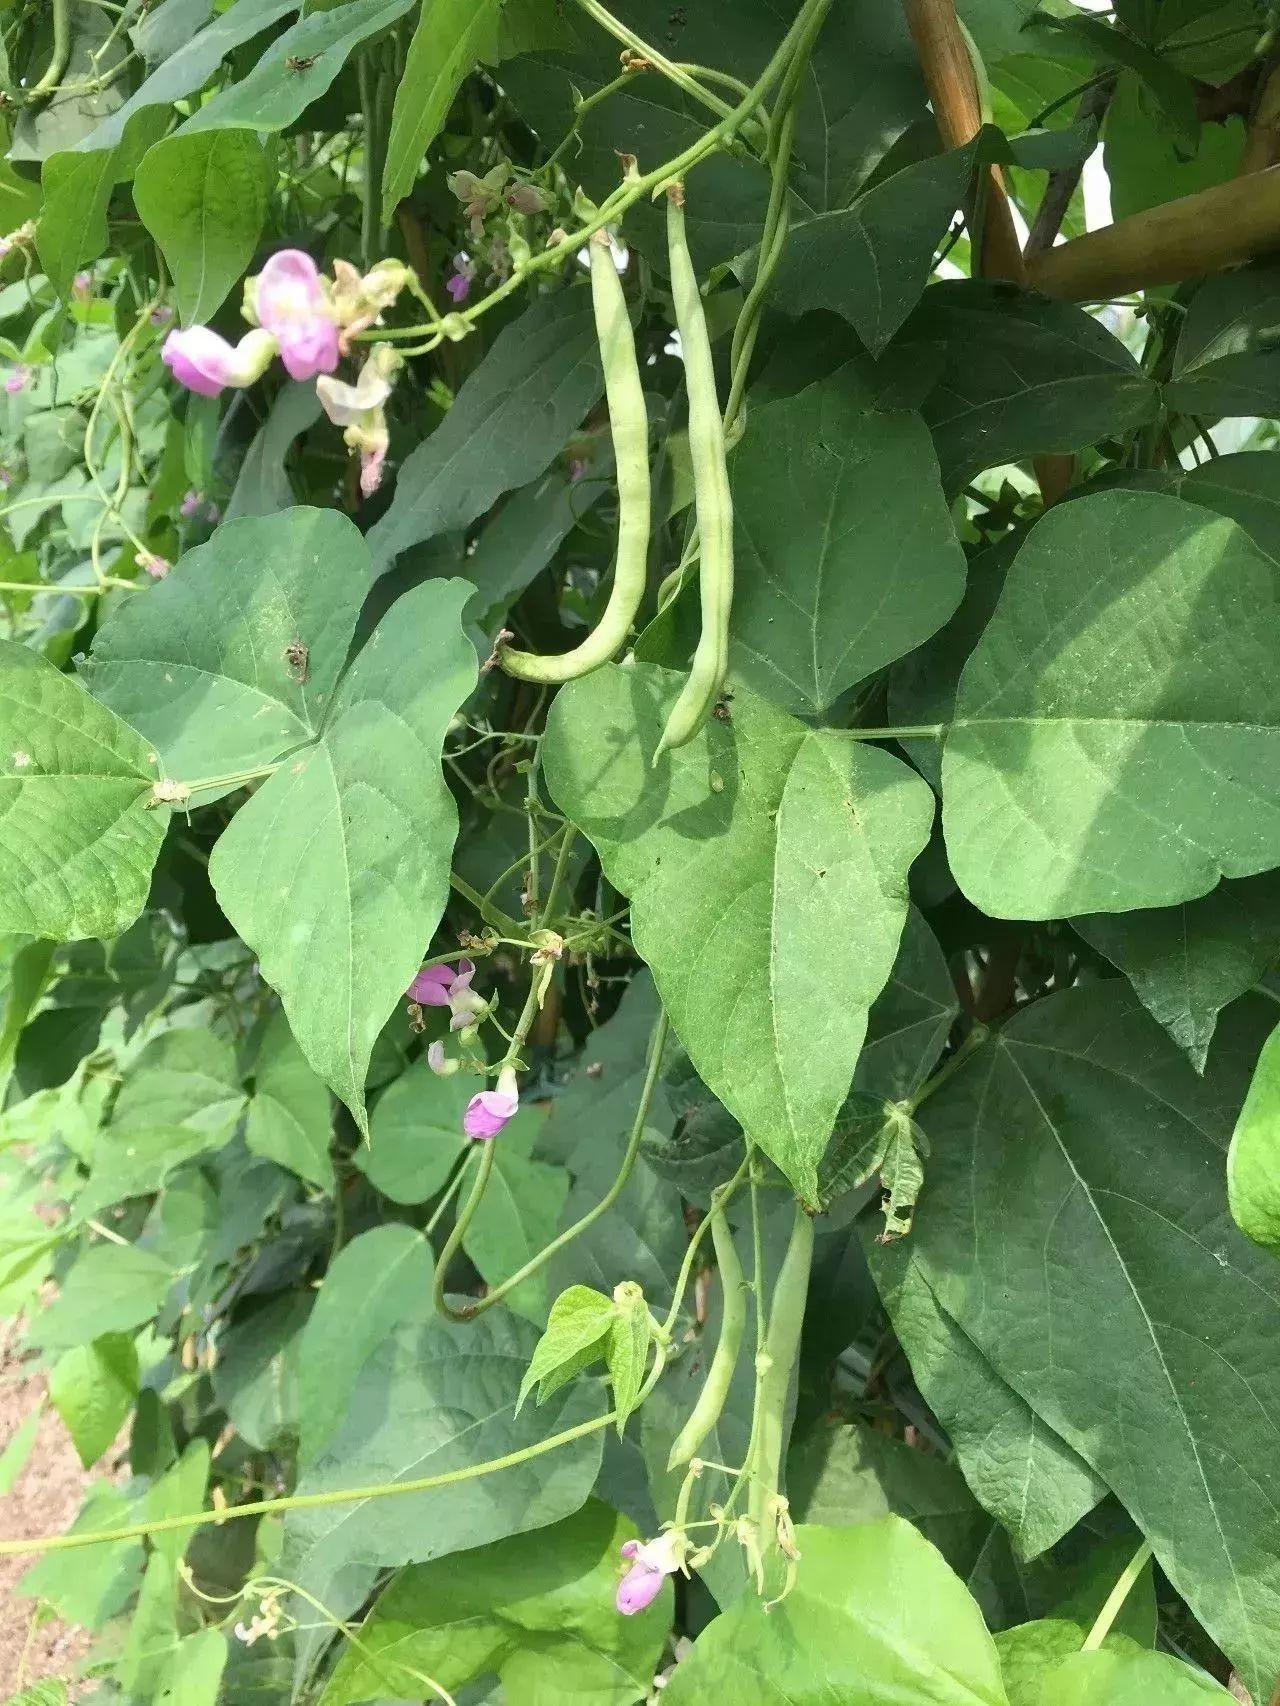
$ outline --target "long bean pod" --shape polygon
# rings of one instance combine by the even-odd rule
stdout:
[[[702,300],[687,243],[682,187],[677,183],[668,189],[667,228],[671,284],[685,367],[689,414],[689,443],[700,546],[701,633],[686,682],[668,718],[654,758],[655,764],[664,751],[686,744],[696,734],[715,703],[726,676],[734,574],[732,502],[727,471],[724,433],[710,343]]]
[[[667,1465],[669,1471],[689,1462],[720,1419],[738,1360],[747,1317],[744,1275],[722,1201],[713,1208],[712,1234],[722,1288],[722,1319],[716,1348],[701,1391],[693,1409],[672,1446]]]
[[[607,233],[601,230],[589,243],[593,302],[614,447],[619,504],[618,540],[613,583],[607,606],[595,630],[575,648],[559,656],[546,656],[499,647],[498,656],[502,668],[513,676],[539,683],[562,683],[586,674],[607,662],[624,645],[639,608],[646,584],[650,520],[650,479],[647,414],[629,311]]]

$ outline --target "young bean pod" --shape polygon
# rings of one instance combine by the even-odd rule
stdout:
[[[724,1209],[717,1205],[713,1210],[712,1234],[722,1288],[722,1320],[716,1348],[697,1402],[672,1446],[667,1465],[669,1471],[689,1462],[720,1419],[739,1356],[747,1315],[744,1275]]]
[[[619,504],[618,540],[613,583],[607,606],[596,628],[576,648],[555,657],[498,647],[498,660],[509,675],[537,683],[562,683],[586,674],[607,662],[624,645],[639,608],[646,584],[650,520],[650,479],[647,412],[637,361],[633,329],[608,235],[600,230],[589,243],[593,302],[614,446]]]
[[[686,682],[669,716],[655,755],[655,764],[664,751],[684,745],[693,738],[715,704],[727,672],[730,616],[733,590],[733,519],[723,426],[703,305],[687,242],[681,185],[668,189],[667,227],[671,284],[685,368],[689,416],[689,444],[700,547],[701,634]]]
[[[814,1241],[813,1221],[800,1203],[796,1203],[790,1240],[775,1284],[771,1305],[762,1365],[757,1372],[756,1429],[750,1467],[749,1515],[756,1526],[763,1554],[770,1549],[769,1504],[777,1493],[785,1436],[786,1411],[790,1385],[798,1354],[808,1292]]]

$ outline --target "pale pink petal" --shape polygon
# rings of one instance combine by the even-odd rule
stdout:
[[[514,1116],[518,1110],[518,1095],[495,1091],[482,1091],[471,1098],[464,1115],[464,1133],[472,1139],[487,1139],[497,1135]]]
[[[446,965],[436,965],[421,970],[412,981],[406,993],[409,1000],[424,1006],[447,1006],[449,1002],[449,988],[453,980],[453,969]]]

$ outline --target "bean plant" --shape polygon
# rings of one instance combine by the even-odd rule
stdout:
[[[33,1633],[50,1617],[86,1632],[60,1677],[0,1677],[11,1706],[344,1706],[402,1700],[518,1706],[1183,1706],[1280,1702],[1280,676],[1280,12],[1266,0],[4,0],[0,54],[0,1312],[89,1475],[66,1533],[0,1532]],[[0,1496],[43,1475],[35,1410],[0,1450]]]

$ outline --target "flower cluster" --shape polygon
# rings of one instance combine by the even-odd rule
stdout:
[[[547,211],[550,202],[544,192],[528,182],[512,182],[512,167],[503,161],[480,177],[465,169],[447,177],[448,188],[462,204],[473,249],[461,251],[453,257],[453,270],[444,287],[458,307],[469,298],[474,280],[479,276],[490,286],[505,282],[514,268],[526,262],[532,252],[525,224],[527,218]]]
[[[355,334],[377,323],[383,311],[394,303],[411,275],[397,260],[382,261],[363,277],[350,263],[335,261],[333,281],[323,277],[308,253],[284,249],[271,257],[260,273],[245,282],[244,315],[252,327],[234,345],[205,325],[170,331],[162,348],[162,358],[181,385],[203,396],[216,397],[226,388],[244,388],[259,379],[278,356],[290,378],[300,382],[316,380],[319,400],[329,418],[345,428],[345,441],[361,455],[361,488],[367,496],[377,489],[389,444],[385,408],[401,358],[389,346],[376,345],[354,386],[331,377]]]
[[[471,988],[476,966],[468,959],[461,959],[456,966],[434,965],[419,972],[406,992],[407,999],[417,1007],[448,1007],[451,1013],[450,1028],[467,1045],[476,1039],[480,1023],[492,1007]],[[495,1089],[479,1092],[471,1098],[464,1115],[464,1132],[470,1138],[483,1140],[496,1136],[518,1112],[519,1100],[516,1068],[508,1063],[499,1070]],[[430,1069],[441,1076],[450,1076],[462,1069],[462,1060],[447,1055],[444,1044],[438,1040],[429,1046],[427,1056]]]

